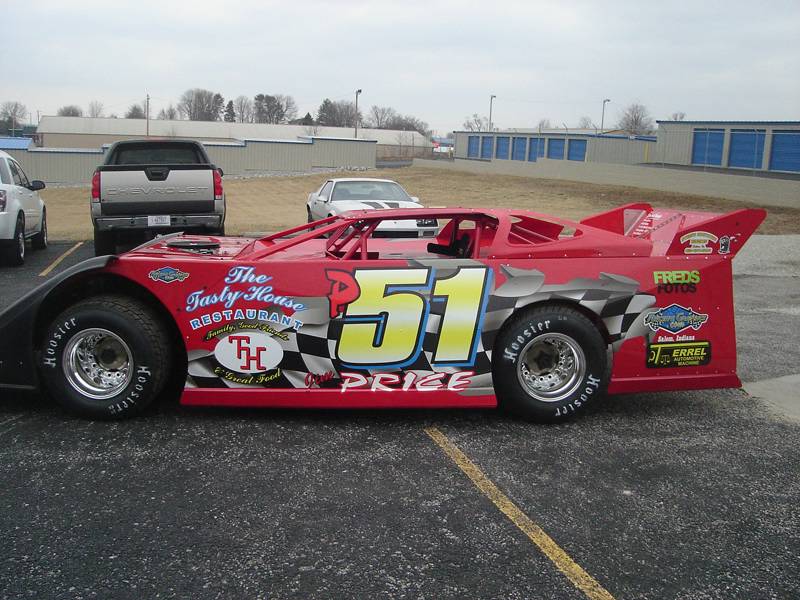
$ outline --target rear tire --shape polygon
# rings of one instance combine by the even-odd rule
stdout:
[[[116,251],[116,240],[113,232],[107,231],[102,231],[94,230],[94,238],[95,256],[102,256],[114,254]]]
[[[42,222],[40,230],[32,239],[32,245],[34,249],[42,250],[47,248],[48,242],[47,222],[46,217],[46,211],[47,210],[43,209],[42,218]]]
[[[583,411],[589,403],[602,398],[605,393],[610,375],[605,340],[593,323],[581,313],[571,308],[557,305],[543,305],[518,312],[505,324],[497,338],[493,351],[493,381],[500,407],[522,418],[538,422],[556,422],[565,420]]]
[[[160,395],[171,373],[172,360],[166,328],[153,310],[138,300],[123,296],[103,295],[82,301],[66,309],[55,319],[47,330],[40,349],[39,371],[46,390],[53,399],[71,412],[91,419],[121,419],[138,415]]]
[[[24,264],[25,254],[26,250],[24,233],[25,229],[24,218],[20,215],[17,220],[13,237],[9,244],[3,250],[3,262],[13,266],[19,266]]]

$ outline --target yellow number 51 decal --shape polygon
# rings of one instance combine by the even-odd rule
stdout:
[[[343,318],[343,324],[336,351],[339,360],[351,367],[404,367],[416,361],[420,353],[429,321],[439,330],[431,362],[438,365],[462,366],[474,363],[478,339],[488,296],[492,272],[487,267],[460,267],[453,276],[436,280],[434,270],[429,268],[367,269],[355,270],[354,275],[360,289],[359,297],[347,305]]]

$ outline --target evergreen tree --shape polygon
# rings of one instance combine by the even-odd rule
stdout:
[[[235,122],[236,118],[236,115],[233,102],[232,100],[227,103],[224,114],[224,121],[229,122]]]

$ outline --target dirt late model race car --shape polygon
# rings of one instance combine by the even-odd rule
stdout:
[[[397,407],[501,407],[531,420],[554,421],[576,414],[607,393],[737,387],[731,260],[766,216],[764,210],[744,209],[724,215],[656,209],[647,204],[631,204],[575,222],[517,210],[428,209],[351,212],[257,239],[172,235],[158,238],[124,254],[86,260],[45,283],[0,314],[0,385],[18,388],[43,388],[66,408],[88,417],[117,418],[135,415],[160,396],[179,393],[182,404],[249,407],[380,408]],[[372,238],[381,221],[421,217],[439,220],[440,229],[434,240]]]

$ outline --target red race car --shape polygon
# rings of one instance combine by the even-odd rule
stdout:
[[[379,408],[414,407],[501,407],[533,421],[555,421],[570,417],[608,393],[737,387],[731,260],[766,216],[762,209],[743,209],[725,215],[657,209],[645,204],[631,204],[576,222],[518,210],[429,209],[355,212],[310,223],[260,239],[172,235],[156,239],[123,255],[92,258],[55,277],[0,314],[0,387],[43,388],[58,402],[79,414],[100,419],[134,416],[161,395],[182,388],[182,404],[251,407]],[[379,223],[384,220],[437,220],[439,228],[436,239],[372,237]]]

